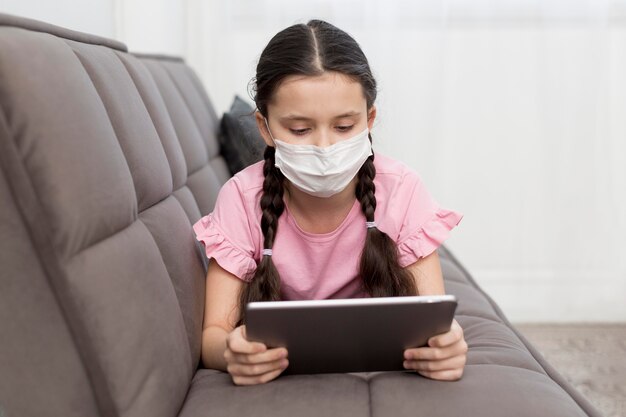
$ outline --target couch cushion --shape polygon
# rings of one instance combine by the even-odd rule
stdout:
[[[2,339],[0,345],[0,416],[26,416],[55,415],[71,417],[98,415],[98,408],[80,352],[74,341],[71,329],[68,325],[54,293],[50,288],[43,265],[37,261],[39,254],[30,237],[19,210],[14,201],[4,170],[0,170],[0,238],[0,332]],[[4,119],[0,116],[0,133]],[[63,376],[63,383],[59,384],[59,376]]]
[[[268,383],[252,386],[237,386],[233,384],[229,374],[211,369],[201,369],[196,373],[183,408],[179,417],[196,417],[209,415],[222,416],[271,416],[275,417],[286,416],[310,417],[329,416],[369,416],[369,386],[365,379],[349,374],[288,375],[282,376]]]
[[[0,154],[3,202],[8,194],[13,205],[3,205],[3,228],[1,252],[13,255],[2,263],[2,314],[9,314],[19,300],[31,300],[28,313],[17,315],[14,321],[2,315],[0,334],[12,336],[3,340],[0,362],[11,364],[0,372],[0,413],[8,415],[38,415],[43,406],[55,415],[94,415],[96,407],[105,416],[174,416],[180,409],[199,361],[206,257],[192,235],[191,224],[212,207],[218,190],[229,175],[217,141],[218,119],[196,75],[181,59],[127,53],[125,45],[56,28],[41,22],[0,14]],[[20,242],[5,239],[5,227]],[[62,375],[68,384],[58,384]]]
[[[371,403],[371,416],[430,416],[447,417],[470,416],[493,417],[523,417],[534,416],[571,417],[587,415],[564,390],[545,374],[517,367],[493,365],[474,365],[468,364],[461,379],[453,382],[431,380],[418,374],[404,373],[388,373],[376,375],[370,379]]]
[[[254,114],[255,110],[252,106],[237,95],[236,95],[231,106],[229,111],[223,114],[219,138],[223,155],[231,172],[233,175],[248,166],[263,159],[263,153],[266,145],[258,129]]]
[[[468,315],[470,317],[457,316],[458,321],[464,329],[469,346],[467,370],[474,365],[488,367],[498,363],[504,372],[510,369],[510,378],[514,378],[519,369],[537,370],[538,366],[542,369],[537,375],[545,374],[550,381],[543,380],[543,376],[535,376],[538,384],[548,384],[551,388],[542,391],[543,398],[532,397],[532,389],[528,388],[529,395],[525,397],[546,404],[545,411],[559,408],[559,412],[537,413],[541,415],[581,415],[601,417],[599,410],[568,382],[510,322],[495,301],[480,287],[472,276],[456,257],[446,246],[442,245],[439,249],[442,260],[442,269],[447,288],[451,282],[463,282],[480,296],[489,304],[490,308],[481,311],[491,310],[502,324],[502,327],[485,325],[485,330],[470,331],[471,322],[480,323],[485,319],[480,312]],[[521,407],[515,411],[520,415],[533,415],[534,405],[528,401],[516,403]],[[519,395],[514,383],[508,387],[513,394]],[[485,381],[485,391],[489,391],[489,381]],[[503,386],[509,379],[499,378]],[[501,356],[508,357],[503,363]],[[569,399],[577,404],[574,408]],[[458,296],[466,297],[465,293]]]
[[[283,375],[266,384],[242,387],[234,385],[230,376],[226,372],[202,369],[197,372],[181,415],[185,417],[203,416],[209,407],[217,415],[229,416],[248,415],[326,415],[419,416],[524,416],[546,415],[563,417],[570,416],[599,416],[598,411],[547,364],[541,356],[520,337],[501,312],[481,290],[448,249],[442,245],[439,249],[446,290],[460,298],[456,318],[463,328],[469,347],[467,362],[463,377],[457,381],[436,381],[422,376],[413,371],[375,372],[359,372],[335,374]],[[364,402],[362,391],[368,392],[369,402]],[[350,394],[352,402],[345,402]]]

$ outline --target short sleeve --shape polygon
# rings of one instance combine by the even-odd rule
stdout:
[[[246,281],[246,275],[257,267],[254,258],[255,249],[250,228],[250,222],[246,212],[243,196],[237,184],[236,178],[233,177],[223,185],[218,194],[213,212],[206,215],[193,224],[193,229],[197,240],[203,243],[207,257],[215,259],[221,267],[241,279]]]
[[[401,226],[397,243],[399,252],[399,262],[401,267],[405,267],[430,254],[440,246],[442,242],[448,238],[452,229],[459,223],[464,216],[461,212],[441,207],[430,193],[419,175],[411,170],[404,178],[402,187],[409,197],[407,201],[406,210]]]

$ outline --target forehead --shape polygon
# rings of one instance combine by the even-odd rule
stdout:
[[[357,81],[340,73],[328,71],[318,76],[312,76],[292,75],[285,78],[275,91],[271,101],[268,105],[268,110],[273,116],[280,117],[288,113],[294,113],[316,119],[323,119],[330,118],[348,111],[364,111],[366,107],[366,101],[361,84]]]

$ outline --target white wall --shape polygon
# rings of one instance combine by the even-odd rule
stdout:
[[[161,53],[178,56],[186,56],[186,12],[185,1],[175,0],[114,0],[116,12],[116,38],[126,43],[130,51],[135,52]]]
[[[404,161],[420,172],[441,204],[461,211],[466,215],[446,243],[513,321],[626,321],[626,153],[626,1],[526,1],[474,2],[425,0],[421,2],[332,1],[322,0],[296,3],[282,0],[232,1],[190,1],[189,23],[197,28],[187,59],[200,73],[220,113],[229,107],[235,92],[248,98],[247,88],[261,50],[278,30],[314,17],[326,19],[351,33],[363,47],[380,86],[378,103],[379,119],[373,132],[376,149]]]
[[[435,198],[443,205],[463,212],[465,216],[446,243],[513,321],[626,321],[626,134],[626,0],[526,0],[477,1],[469,3],[458,0],[425,0],[417,2],[359,0],[294,2],[281,0],[186,0],[133,1],[115,0],[50,2],[21,0],[0,0],[0,10],[126,41],[131,51],[156,52],[183,56],[200,75],[219,113],[228,109],[235,92],[245,97],[261,49],[278,30],[313,17],[324,18],[352,34],[364,49],[379,83],[378,120],[374,132],[376,149],[406,162],[422,174]]]
[[[0,0],[0,12],[21,16],[43,21],[71,29],[112,38],[116,37],[114,0],[91,0],[87,1],[69,0]]]
[[[187,42],[186,12],[186,2],[178,0],[91,0],[87,1],[75,0],[0,0],[0,12],[36,19],[67,28],[115,39],[126,43],[131,52],[161,53],[185,57]]]

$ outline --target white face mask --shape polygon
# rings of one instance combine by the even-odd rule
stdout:
[[[369,129],[367,128],[351,138],[339,142],[327,147],[320,147],[313,145],[300,145],[290,144],[274,138],[270,131],[275,146],[275,166],[300,190],[316,197],[329,197],[344,190],[357,173],[363,164],[372,153],[371,144],[368,138]],[[267,119],[264,120],[269,131]]]

